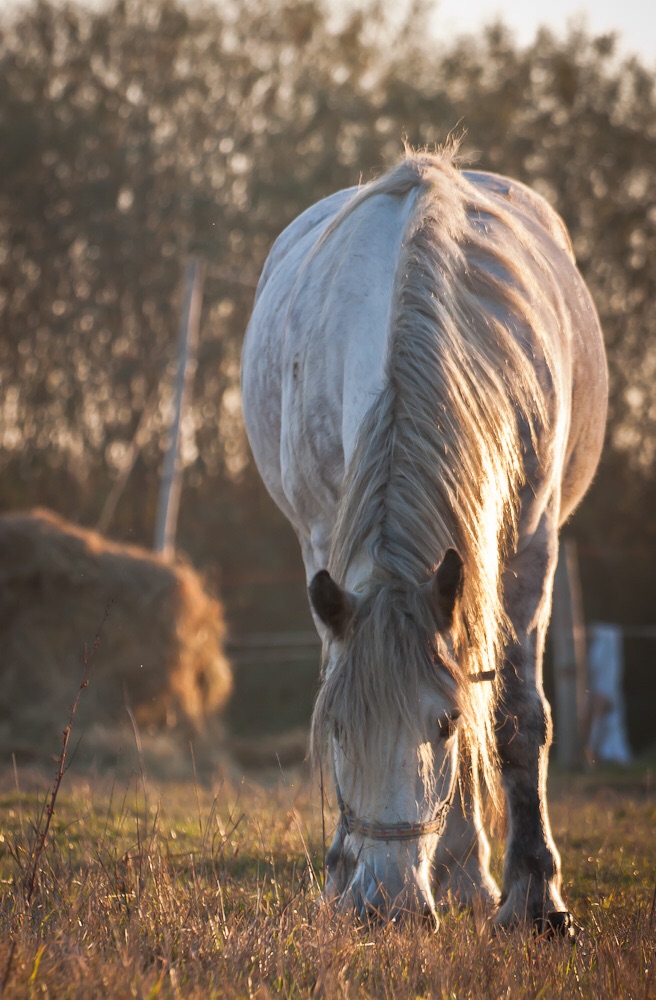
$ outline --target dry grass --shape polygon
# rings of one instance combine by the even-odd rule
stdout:
[[[654,877],[656,798],[645,775],[618,778],[616,789],[595,778],[561,779],[554,792],[553,818],[566,872],[566,894],[582,927],[577,946],[539,940],[525,933],[492,935],[486,921],[455,911],[446,914],[438,933],[416,928],[360,928],[346,919],[326,920],[316,908],[322,865],[322,825],[318,791],[308,788],[300,772],[269,785],[223,781],[212,791],[193,784],[169,785],[155,791],[141,775],[112,786],[104,779],[71,779],[61,791],[30,906],[24,901],[24,883],[47,784],[35,774],[7,772],[0,787],[0,980],[5,970],[11,941],[17,941],[5,993],[6,997],[179,997],[192,998],[265,996],[452,997],[645,997],[656,996]]]

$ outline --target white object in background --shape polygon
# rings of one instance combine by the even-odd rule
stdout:
[[[623,667],[623,631],[618,625],[603,623],[594,623],[590,628],[590,640],[588,654],[588,665],[590,716],[590,723],[587,753],[589,759],[601,762],[628,764],[632,757],[626,732],[625,709],[622,687]]]

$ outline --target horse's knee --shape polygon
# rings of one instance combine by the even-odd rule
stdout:
[[[501,703],[497,712],[496,735],[498,751],[503,766],[523,766],[537,751],[550,745],[552,738],[552,722],[549,704],[539,692],[534,690],[530,695],[514,701],[512,705]]]

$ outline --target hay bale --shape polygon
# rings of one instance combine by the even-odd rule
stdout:
[[[56,735],[63,729],[81,676],[85,655],[92,655],[91,680],[80,701],[75,731],[105,733],[98,745],[127,720],[126,701],[143,731],[152,735],[176,728],[187,733],[198,733],[219,714],[231,690],[231,672],[223,651],[225,627],[221,605],[205,592],[197,574],[187,565],[170,565],[157,556],[133,546],[111,542],[94,532],[78,528],[47,510],[0,515],[0,748],[29,756],[30,749],[57,751]]]

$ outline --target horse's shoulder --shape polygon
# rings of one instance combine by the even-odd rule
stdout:
[[[536,191],[519,181],[497,174],[480,171],[465,171],[464,175],[468,181],[494,200],[499,200],[541,226],[551,237],[558,246],[570,259],[574,260],[574,253],[568,231],[563,220],[551,205]]]

